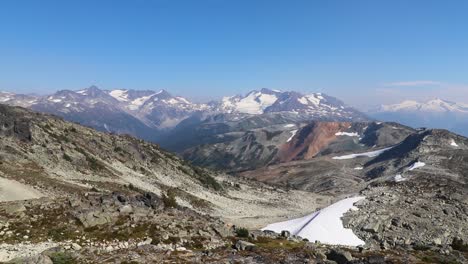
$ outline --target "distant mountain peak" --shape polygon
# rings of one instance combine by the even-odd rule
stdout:
[[[387,105],[383,105],[375,112],[416,112],[414,111],[423,112],[468,112],[468,105],[460,103],[453,102],[439,98],[435,98],[424,102],[420,102],[412,100],[406,100],[396,104]]]

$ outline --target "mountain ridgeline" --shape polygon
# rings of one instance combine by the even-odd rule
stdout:
[[[226,97],[221,100],[208,103],[194,103],[181,96],[174,96],[163,90],[157,92],[148,90],[102,90],[94,86],[78,91],[62,90],[50,95],[42,96],[24,95],[4,92],[0,93],[0,102],[11,105],[26,107],[36,111],[54,114],[62,117],[69,121],[76,122],[102,131],[123,134],[130,134],[146,140],[157,142],[170,149],[175,150],[184,148],[190,140],[198,140],[197,136],[189,140],[187,136],[180,137],[190,129],[203,136],[206,125],[211,129],[228,129],[233,126],[240,128],[253,128],[279,122],[285,122],[311,119],[337,121],[360,121],[367,120],[364,114],[346,105],[337,99],[320,93],[306,95],[295,92],[283,92],[266,89],[251,92],[244,96],[239,96]],[[177,137],[184,141],[179,143]],[[279,120],[277,115],[281,116]]]

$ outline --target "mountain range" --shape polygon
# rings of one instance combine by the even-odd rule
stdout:
[[[368,115],[372,117],[380,120],[397,122],[414,127],[418,127],[441,128],[450,130],[463,135],[468,136],[468,104],[452,102],[438,98],[424,102],[420,102],[409,100],[397,104],[389,105],[383,105],[369,111]]]
[[[139,90],[102,90],[94,86],[85,89],[76,91],[62,90],[50,95],[41,96],[17,94],[5,92],[0,93],[0,102],[11,105],[26,107],[37,111],[54,114],[63,117],[67,120],[95,128],[102,131],[131,134],[150,141],[161,142],[161,137],[165,138],[169,132],[181,125],[185,128],[189,122],[194,125],[222,119],[226,122],[239,122],[248,118],[276,113],[283,113],[289,116],[288,119],[301,120],[312,119],[342,121],[352,121],[367,120],[366,116],[335,98],[319,93],[305,95],[295,92],[284,92],[266,89],[251,92],[244,96],[239,95],[229,97],[225,97],[221,100],[207,103],[194,103],[181,96],[174,96],[164,90],[159,91]]]

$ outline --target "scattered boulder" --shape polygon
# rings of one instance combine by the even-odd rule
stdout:
[[[292,234],[288,231],[285,230],[281,231],[281,236],[285,238],[289,238],[291,235]]]
[[[246,241],[240,240],[238,240],[235,245],[235,248],[240,251],[245,251],[243,250],[252,251],[256,248],[255,244]]]
[[[352,255],[348,252],[340,249],[333,249],[327,254],[326,255],[328,260],[330,260],[334,261],[339,264],[345,264],[350,263],[353,259]]]

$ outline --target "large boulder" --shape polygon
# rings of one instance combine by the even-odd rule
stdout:
[[[111,223],[115,220],[117,216],[107,212],[95,211],[89,211],[81,213],[76,217],[85,228]]]
[[[10,261],[7,263],[18,264],[54,264],[52,260],[48,256],[41,254],[33,256],[21,258],[17,258]]]
[[[350,263],[353,259],[352,255],[348,252],[340,249],[333,249],[327,254],[326,255],[328,260],[330,260],[334,261],[339,264],[345,264]]]
[[[235,247],[237,250],[242,251],[246,250],[251,251],[255,249],[256,248],[255,244],[246,241],[240,240],[236,242]]]

